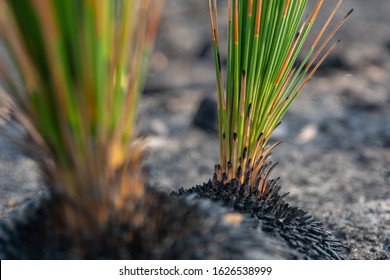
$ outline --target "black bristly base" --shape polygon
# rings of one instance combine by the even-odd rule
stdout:
[[[279,192],[281,188],[278,184],[278,179],[269,181],[265,192],[261,194],[256,190],[250,194],[234,180],[226,184],[214,179],[213,181],[187,189],[182,188],[170,194],[175,197],[181,197],[195,194],[198,199],[208,199],[213,201],[222,203],[227,209],[243,214],[249,214],[249,219],[253,219],[258,220],[257,227],[271,236],[279,240],[284,240],[290,248],[297,251],[303,259],[343,259],[346,247],[340,242],[333,237],[331,233],[324,230],[321,222],[305,211],[289,205],[284,200],[287,194],[280,195]]]
[[[147,187],[144,203],[138,210],[144,213],[144,219],[141,225],[133,226],[131,220],[124,224],[115,224],[101,228],[101,230],[86,232],[80,235],[69,230],[58,215],[58,205],[65,202],[60,197],[46,196],[32,202],[22,211],[0,221],[0,259],[296,259],[301,257],[282,242],[269,237],[255,229],[253,225],[245,225],[251,221],[244,219],[244,223],[238,225],[230,224],[220,218],[229,212],[224,208],[209,202],[201,202],[190,197],[177,199]]]

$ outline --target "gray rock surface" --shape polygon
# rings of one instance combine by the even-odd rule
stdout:
[[[273,140],[285,140],[274,152],[273,159],[280,163],[273,173],[274,177],[282,176],[283,191],[291,193],[287,198],[292,205],[303,208],[324,222],[324,227],[330,230],[350,248],[347,259],[390,259],[390,46],[390,26],[388,18],[390,11],[390,1],[346,0],[336,17],[340,18],[352,7],[355,12],[336,37],[343,39],[337,50],[304,90],[285,117],[282,124],[275,133]],[[166,0],[166,6],[144,96],[141,102],[138,129],[140,135],[147,136],[148,149],[145,161],[148,184],[159,187],[167,191],[203,183],[211,177],[218,155],[218,138],[216,133],[206,132],[192,125],[193,118],[203,97],[215,97],[215,78],[208,23],[207,1],[189,0]],[[1,122],[2,134],[0,138],[0,215],[5,218],[12,208],[23,207],[23,202],[43,190],[36,164],[16,149],[14,144],[4,135],[15,130],[16,124]],[[327,1],[324,13],[337,1]],[[226,11],[226,6],[221,6],[221,15]],[[227,23],[221,21],[221,28]]]

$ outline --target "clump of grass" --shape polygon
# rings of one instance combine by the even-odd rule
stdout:
[[[140,200],[144,191],[141,170],[142,146],[133,140],[138,100],[143,87],[149,56],[152,49],[163,1],[139,0],[95,0],[85,1],[71,0],[67,1],[55,0],[0,1],[0,34],[6,43],[19,72],[21,79],[9,74],[4,62],[0,66],[0,71],[6,82],[6,87],[23,113],[28,118],[19,118],[35,142],[47,152],[54,161],[55,167],[52,192],[64,194],[81,211],[74,211],[65,207],[64,211],[67,224],[78,228],[103,225],[113,216],[118,219],[125,220],[135,207],[135,202]],[[86,220],[82,218],[82,212],[88,212]]]
[[[234,180],[249,187],[249,191],[253,191],[254,185],[258,186],[259,193],[265,192],[270,172],[274,166],[267,159],[271,152],[280,142],[267,146],[271,135],[294,100],[308,83],[318,68],[340,41],[331,42],[333,36],[351,14],[352,10],[331,29],[330,24],[343,0],[339,0],[317,34],[312,34],[311,30],[324,1],[318,0],[313,10],[305,17],[305,11],[309,0],[283,0],[279,1],[267,0],[228,0],[228,24],[226,85],[223,78],[219,47],[217,0],[209,0],[210,21],[217,79],[218,118],[220,150],[219,163],[215,168],[216,180],[227,182]],[[316,39],[308,45],[307,51],[300,62],[297,59],[310,33]]]

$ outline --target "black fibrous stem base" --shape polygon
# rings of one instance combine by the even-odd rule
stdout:
[[[302,257],[277,239],[270,238],[254,229],[254,225],[247,225],[250,221],[237,225],[228,224],[221,218],[229,211],[210,202],[202,202],[188,197],[177,199],[151,188],[146,188],[144,203],[139,206],[137,211],[141,212],[144,218],[142,223],[135,225],[131,219],[125,223],[105,225],[98,230],[85,231],[81,234],[70,230],[59,213],[58,205],[68,203],[66,199],[57,195],[45,195],[32,201],[20,212],[14,213],[10,217],[0,220],[0,259],[296,259]]]
[[[283,199],[289,194],[287,193],[280,195],[281,186],[279,184],[280,178],[276,179],[268,180],[264,193],[260,193],[259,188],[255,186],[249,190],[248,184],[240,185],[238,181],[234,179],[229,182],[217,180],[215,173],[213,179],[202,185],[198,185],[188,189],[181,188],[177,191],[172,192],[171,195],[175,197],[180,197],[192,195],[199,199],[206,199],[223,204],[228,210],[246,215],[247,219],[256,220],[256,228],[279,240],[283,240],[291,249],[296,251],[303,259],[343,259],[346,252],[346,246],[339,241],[335,239],[332,233],[324,230],[320,221],[312,216],[307,212],[301,209],[292,206]]]

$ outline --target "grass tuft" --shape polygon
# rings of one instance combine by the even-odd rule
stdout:
[[[8,74],[2,61],[0,72],[6,82],[6,87],[21,110],[31,122],[22,122],[36,143],[44,148],[55,162],[56,181],[53,186],[55,192],[64,193],[74,204],[90,213],[92,223],[103,224],[108,221],[112,213],[122,213],[124,220],[128,209],[134,207],[132,200],[141,198],[143,191],[143,186],[140,163],[143,148],[133,141],[138,100],[144,84],[149,58],[153,45],[163,1],[139,0],[71,0],[67,1],[55,0],[6,0],[0,2],[0,34],[7,46],[20,74],[20,81]],[[67,213],[69,223],[78,220],[77,213]],[[86,221],[79,221],[81,225]]]
[[[223,77],[219,46],[217,6],[217,0],[209,0],[210,23],[217,81],[218,119],[220,148],[219,163],[216,167],[217,180],[231,181],[233,179],[239,180],[240,184],[247,182],[251,187],[258,183],[262,193],[264,192],[270,172],[274,166],[266,164],[267,158],[278,143],[268,146],[269,138],[292,103],[302,90],[309,82],[320,65],[330,54],[339,42],[330,42],[334,35],[350,15],[352,10],[330,30],[329,25],[343,1],[339,0],[319,32],[314,35],[315,40],[309,44],[308,50],[303,56],[303,60],[299,63],[297,59],[309,35],[324,2],[323,0],[318,0],[313,10],[305,17],[308,0],[228,0],[228,26],[226,84]]]

